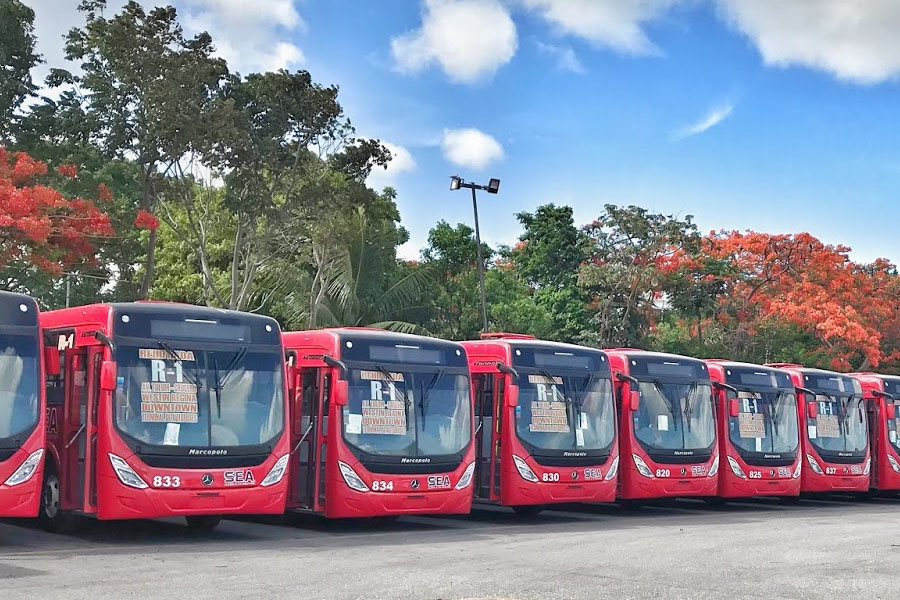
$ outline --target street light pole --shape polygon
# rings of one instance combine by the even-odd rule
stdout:
[[[484,266],[482,252],[476,194],[476,189],[474,184],[471,189],[472,195],[474,218],[476,239],[478,267],[480,289],[483,321],[483,332],[488,332],[489,328],[485,288]]]
[[[485,287],[485,283],[484,266],[478,214],[476,190],[485,190],[491,194],[495,194],[499,192],[500,180],[491,178],[487,186],[464,182],[459,176],[451,176],[451,190],[455,191],[463,188],[467,188],[471,189],[472,196],[476,241],[479,280],[483,323],[483,333],[489,332],[489,326]]]

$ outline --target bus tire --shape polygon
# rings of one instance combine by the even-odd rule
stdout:
[[[66,533],[74,531],[77,527],[79,518],[75,515],[60,508],[61,487],[59,478],[54,468],[45,468],[41,494],[41,500],[38,519],[42,527],[49,532],[60,533]]]
[[[513,506],[512,509],[518,516],[523,517],[534,517],[543,511],[544,507],[540,505],[521,505],[519,506]]]
[[[189,530],[208,532],[213,530],[217,527],[221,520],[221,516],[215,515],[197,515],[193,516],[187,516],[185,517]]]

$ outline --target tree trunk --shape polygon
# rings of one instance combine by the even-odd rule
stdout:
[[[149,296],[149,290],[155,275],[155,248],[157,237],[157,230],[150,230],[147,248],[147,252],[145,262],[145,269],[139,293],[139,299],[147,300]]]

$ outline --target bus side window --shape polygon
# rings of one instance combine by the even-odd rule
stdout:
[[[495,422],[496,432],[501,433],[502,410],[504,406],[504,396],[506,388],[505,381],[505,377],[500,377],[496,379],[497,389],[497,393],[496,395],[497,399],[495,409]]]
[[[45,382],[46,398],[46,402],[48,406],[62,406],[64,403],[64,391],[65,373],[66,367],[64,359],[64,354],[60,351],[60,362],[59,373],[56,375],[48,375]]]

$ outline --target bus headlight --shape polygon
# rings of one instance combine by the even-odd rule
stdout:
[[[802,466],[802,460],[798,461],[797,465],[792,475],[792,478],[795,479],[799,478],[801,476]]]
[[[866,462],[863,472],[864,475],[868,475],[870,473],[871,465],[871,458],[868,458]]]
[[[456,490],[461,490],[466,488],[471,484],[474,472],[475,464],[474,462],[469,464],[458,482],[455,487]]]
[[[708,475],[710,477],[716,476],[718,471],[719,465],[719,455],[717,454],[709,470]]]
[[[149,486],[128,464],[125,460],[111,453],[108,454],[112,466],[118,478],[123,485],[137,489],[147,489]]]
[[[339,470],[346,484],[353,490],[361,492],[368,492],[369,488],[355,472],[351,467],[342,461],[338,461]]]
[[[5,482],[5,485],[12,487],[26,482],[32,478],[40,464],[44,451],[43,449],[39,449],[28,456],[26,459]]]
[[[727,459],[730,467],[735,476],[742,478],[746,478],[745,474],[740,466],[734,458],[728,455]]]
[[[648,466],[642,459],[642,458],[635,454],[633,454],[633,460],[636,467],[640,474],[644,476],[649,478],[653,478],[653,474],[651,470]]]
[[[540,480],[523,459],[513,454],[513,460],[518,472],[523,479],[532,482],[537,482]]]
[[[619,456],[616,456],[611,464],[608,472],[604,478],[605,481],[608,481],[615,477],[617,473],[619,462]]]
[[[287,469],[288,460],[290,455],[287,454],[278,459],[278,460],[273,467],[260,484],[260,486],[268,487],[280,482],[284,475]]]
[[[806,457],[809,465],[813,472],[820,475],[824,474],[823,470],[813,456],[807,453]]]
[[[900,464],[898,464],[897,460],[890,454],[888,454],[888,460],[891,467],[895,472],[900,473]]]

